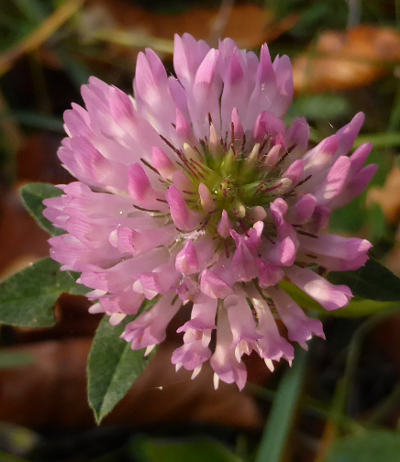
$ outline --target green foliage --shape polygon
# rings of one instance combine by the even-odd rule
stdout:
[[[4,350],[0,350],[0,369],[8,369],[12,368],[21,367],[31,364],[34,360],[34,356],[27,352],[17,352]]]
[[[325,93],[325,94],[310,95],[297,97],[290,108],[288,114],[293,117],[306,117],[307,119],[316,120],[333,121],[348,116],[351,111],[350,105],[347,99],[343,96]]]
[[[143,350],[136,351],[132,350],[130,344],[120,338],[120,337],[127,323],[133,320],[131,318],[125,319],[122,323],[116,326],[112,326],[109,322],[108,317],[104,317],[100,323],[94,338],[88,362],[88,393],[89,403],[95,415],[96,422],[100,424],[102,420],[128,392],[132,385],[141,374],[149,362],[149,358],[145,358]]]
[[[365,206],[365,194],[357,197],[346,206],[345,207],[334,210],[330,218],[330,230],[334,232],[343,232],[356,233],[363,227],[366,221],[367,217]]]
[[[296,286],[288,281],[283,279],[279,284],[280,288],[282,289],[301,306],[309,310],[312,310],[318,313],[324,313],[325,311],[323,307],[317,302]]]
[[[400,462],[400,434],[395,432],[383,431],[368,431],[359,435],[342,438],[337,440],[333,445],[327,457],[326,462]]]
[[[354,295],[360,297],[380,301],[400,301],[400,279],[389,270],[375,260],[369,259],[363,267],[356,271],[341,272],[329,273],[329,280],[336,284],[345,284],[350,287]]]
[[[62,191],[51,184],[43,183],[31,183],[22,187],[20,191],[23,202],[26,208],[40,227],[49,233],[54,236],[59,235],[64,233],[64,231],[55,227],[44,217],[42,213],[44,209],[43,200],[48,198],[62,196]]]
[[[293,423],[293,419],[297,401],[301,388],[306,366],[306,352],[298,348],[296,354],[293,367],[287,370],[280,382],[264,432],[255,462],[278,462],[281,460],[290,430]]]
[[[37,444],[39,440],[38,435],[33,431],[25,427],[11,423],[4,422],[0,422],[0,433],[1,449],[12,454],[25,455],[31,451]],[[6,462],[10,461],[17,462],[23,460],[21,459],[6,458],[2,451],[0,454],[0,462]],[[13,457],[10,454],[9,457]]]
[[[186,461],[195,462],[241,462],[242,460],[223,445],[210,439],[201,439],[190,441],[175,441],[159,439],[141,439],[133,440],[132,447],[132,453],[136,455],[139,453],[141,462],[182,462]]]
[[[326,317],[330,316],[338,318],[356,318],[375,314],[389,310],[392,310],[400,305],[396,302],[371,300],[372,299],[354,299],[345,307],[338,310],[330,311],[325,310],[322,306],[296,286],[288,281],[283,280],[278,285],[300,306],[307,310],[310,310],[318,314],[319,317]]]
[[[58,133],[64,133],[63,124],[62,120],[59,118],[51,116],[36,113],[35,111],[25,110],[17,110],[8,116],[20,123],[22,126],[44,130],[52,131]]]
[[[60,265],[49,258],[45,258],[33,264],[29,267],[12,276],[0,284],[0,323],[24,327],[51,327],[55,322],[53,308],[58,298],[62,293],[67,292],[73,294],[83,294],[88,290],[83,286],[76,284],[73,273],[59,271]]]
[[[0,460],[3,462],[28,462],[28,460],[27,459],[23,459],[7,453],[1,450],[0,451]]]
[[[388,227],[382,208],[379,204],[372,204],[367,210],[368,221],[371,232],[371,239],[374,243],[374,241],[378,241],[385,238],[388,234]]]
[[[35,0],[14,0],[14,3],[22,15],[28,20],[33,23],[42,21],[46,17],[46,12],[41,1]]]
[[[379,239],[386,230],[386,224],[385,219],[378,205],[366,208],[366,193],[361,194],[344,207],[333,211],[330,218],[330,230],[334,232],[358,233],[367,223],[371,229],[372,237]],[[374,148],[367,162],[377,164],[379,168],[370,184],[382,186],[384,183],[389,172],[392,167],[392,157],[383,151],[376,144],[376,136],[363,137],[359,136],[355,144],[355,148],[363,143],[370,141],[374,143]],[[391,140],[391,135],[382,134],[378,141],[382,140],[382,146],[386,146]]]

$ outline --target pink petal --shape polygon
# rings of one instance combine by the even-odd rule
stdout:
[[[233,292],[231,287],[227,283],[211,270],[204,270],[201,275],[200,288],[203,294],[215,299],[222,299],[229,295]]]
[[[215,320],[217,308],[217,299],[211,298],[204,296],[197,296],[193,304],[193,307],[191,313],[191,319],[179,328],[178,327],[177,332],[185,332],[189,329],[194,329],[199,331],[203,331],[215,329]]]
[[[207,213],[211,212],[215,210],[215,202],[209,190],[205,184],[201,183],[200,182],[198,190],[200,199],[200,201],[201,205],[204,211]]]
[[[325,338],[321,321],[312,318],[308,318],[304,312],[285,292],[278,288],[272,288],[269,292],[276,306],[279,316],[288,330],[288,336],[289,340],[303,344],[312,338],[313,334],[323,338]]]
[[[281,267],[273,264],[268,263],[260,258],[257,259],[258,273],[258,282],[262,288],[265,288],[273,286],[280,282],[284,277],[284,273]],[[282,261],[286,261],[283,258]]]
[[[126,341],[131,343],[132,349],[136,350],[159,344],[166,338],[166,327],[179,309],[179,304],[172,305],[173,294],[162,297],[150,310],[142,314],[138,318],[126,325],[125,330],[121,336]]]
[[[350,170],[351,162],[349,158],[345,156],[340,156],[336,161],[330,169],[325,181],[319,189],[315,192],[315,196],[320,204],[323,205],[329,204],[332,200],[338,197],[343,191],[347,183]]]
[[[176,166],[165,153],[162,149],[156,146],[152,146],[152,161],[154,168],[156,168],[164,178],[171,178],[171,177],[176,169]]]
[[[258,116],[253,132],[253,136],[257,141],[261,141],[266,135],[272,135],[283,132],[285,128],[282,120],[277,117],[271,112],[264,111]]]
[[[273,368],[272,361],[274,360],[278,361],[282,358],[286,358],[290,363],[294,356],[294,349],[280,334],[277,327],[271,312],[266,302],[259,296],[259,295],[251,297],[251,300],[256,311],[258,319],[258,331],[261,337],[257,342],[260,355],[267,363],[271,369]]]
[[[177,228],[185,231],[189,231],[193,229],[198,224],[198,220],[195,215],[188,207],[182,195],[176,187],[177,186],[172,185],[168,190],[166,194],[166,199],[169,205],[170,209],[171,216]]]
[[[128,191],[133,200],[140,206],[151,209],[156,207],[160,208],[162,204],[157,202],[157,195],[152,187],[148,178],[144,170],[140,164],[136,163],[129,167],[128,172]]]
[[[319,303],[327,310],[334,310],[346,306],[349,302],[353,295],[350,289],[344,285],[334,285],[308,268],[292,267],[287,269],[286,270],[286,274],[290,280],[302,290]]]
[[[216,374],[214,384],[215,388],[217,388],[219,379],[227,383],[236,383],[240,390],[244,388],[247,378],[247,374],[246,367],[240,362],[238,362],[231,347],[232,343],[232,335],[230,331],[226,309],[220,311],[218,318],[217,333],[217,338],[215,351],[210,360],[211,367],[212,367]]]
[[[175,266],[177,270],[183,274],[187,275],[199,272],[199,263],[197,253],[194,245],[190,239],[185,245],[183,249],[177,254],[175,261]]]
[[[218,232],[221,237],[226,238],[230,236],[231,226],[231,224],[227,213],[226,210],[223,210],[221,215],[221,219],[219,223],[217,228]]]
[[[195,74],[200,63],[204,58],[210,47],[203,41],[197,41],[189,34],[184,34],[181,36],[174,34],[174,52],[173,59],[174,69],[176,74],[180,80],[185,86],[192,82],[194,79]]]

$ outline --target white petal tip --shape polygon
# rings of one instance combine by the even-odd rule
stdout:
[[[199,367],[196,367],[193,371],[191,378],[192,380],[196,378],[199,374],[201,372],[202,366],[197,366]]]
[[[271,372],[273,372],[275,368],[274,367],[273,361],[267,358],[264,359],[264,360],[267,367]]]
[[[182,367],[182,363],[178,363],[175,365],[175,369],[177,373]]]
[[[214,389],[217,390],[219,386],[219,376],[215,373],[214,372],[213,381]]]
[[[306,351],[308,351],[308,347],[307,343],[303,342],[299,343],[299,344],[301,347],[302,348]]]
[[[151,345],[147,347],[145,351],[144,356],[148,356],[154,349],[156,345]]]
[[[241,360],[241,355],[242,357],[241,349],[238,344],[235,349],[235,357],[236,359],[240,364]]]
[[[104,312],[104,310],[99,303],[96,303],[90,307],[88,311],[90,312],[88,313],[95,314]]]

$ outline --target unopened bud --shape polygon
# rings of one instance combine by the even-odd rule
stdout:
[[[256,143],[253,148],[251,152],[248,157],[248,162],[252,164],[255,164],[258,159],[258,157],[260,149],[260,143]]]
[[[251,220],[255,222],[260,221],[264,221],[267,216],[267,213],[265,209],[261,206],[256,206],[249,209],[248,210],[248,215]]]
[[[215,209],[215,202],[209,190],[205,184],[201,183],[200,182],[198,190],[200,199],[200,201],[201,205],[204,211],[208,213],[214,211]]]
[[[280,144],[276,144],[278,145],[273,146],[267,154],[264,160],[264,165],[267,169],[271,169],[275,167],[275,166],[279,160],[281,155],[280,152],[282,147]]]
[[[227,176],[229,176],[233,172],[236,161],[235,155],[232,149],[233,148],[230,148],[224,157],[224,158],[221,164],[221,171],[222,175]]]
[[[189,144],[185,142],[183,145],[183,149],[185,154],[188,159],[193,159],[197,161],[201,160],[200,159],[198,152],[190,145]]]

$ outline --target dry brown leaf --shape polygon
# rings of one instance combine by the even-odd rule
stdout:
[[[47,182],[55,184],[66,183],[72,181],[73,177],[63,168],[56,154],[58,148],[62,137],[58,134],[46,132],[41,132],[26,137],[17,154],[17,174],[19,182]]]
[[[20,182],[14,189],[3,192],[0,197],[0,240],[1,244],[0,259],[0,278],[4,278],[21,269],[39,258],[48,256],[48,245],[46,241],[50,236],[39,227],[24,208],[18,190],[21,185],[25,183],[39,181],[57,184],[70,182],[72,177],[61,165],[56,155],[56,151],[60,141],[60,136],[48,133],[40,133],[25,138],[17,154],[17,175]]]
[[[91,340],[86,338],[42,342],[14,347],[12,351],[22,351],[31,353],[36,359],[34,363],[24,367],[0,371],[0,421],[6,421],[28,426],[54,425],[61,426],[86,427],[94,424],[92,414],[87,403],[86,392],[86,362]],[[164,344],[157,353],[148,367],[113,413],[106,420],[106,424],[118,424],[127,423],[139,426],[154,423],[180,421],[202,422],[242,428],[258,428],[261,424],[260,414],[254,400],[244,392],[239,392],[236,387],[222,384],[216,392],[212,387],[212,372],[207,364],[196,380],[191,381],[189,372],[182,370],[176,373],[170,361],[171,352],[175,345]]]
[[[394,273],[398,276],[400,276],[400,248],[398,244],[393,248],[392,248],[388,254],[385,259],[385,266],[386,266]],[[399,234],[400,230],[398,230]]]
[[[179,14],[164,14],[156,13],[122,1],[92,0],[89,4],[98,18],[100,17],[99,8],[108,14],[102,16],[106,22],[105,27],[109,27],[111,22],[115,23],[117,27],[132,31],[141,32],[147,36],[172,40],[175,33],[182,34],[187,31],[199,39],[216,39],[219,35],[230,37],[236,41],[240,47],[254,48],[258,46],[265,41],[272,41],[286,31],[293,27],[297,21],[297,15],[290,15],[282,19],[277,19],[272,11],[254,4],[243,4],[235,5],[223,11],[217,8],[191,8]],[[86,14],[91,10],[87,9]]]
[[[395,165],[388,175],[384,187],[374,187],[369,189],[367,196],[367,204],[376,203],[380,205],[387,221],[391,223],[397,223],[400,218],[400,168]]]
[[[4,279],[37,259],[48,255],[48,245],[46,241],[49,237],[47,233],[41,229],[37,225],[24,208],[16,191],[9,191],[2,194],[0,202],[0,240],[1,244],[0,259],[0,279]]]
[[[323,32],[316,43],[310,46],[308,51],[297,57],[293,62],[295,91],[299,92],[305,91],[320,92],[332,90],[340,90],[349,89],[366,85],[388,73],[392,66],[400,61],[400,34],[396,30],[385,27],[379,27],[368,25],[361,25],[346,31],[338,31],[332,30]]]
[[[376,343],[387,355],[391,360],[396,368],[397,371],[400,375],[400,315],[397,314],[392,316],[388,319],[381,323],[374,329],[373,334],[373,339]]]

